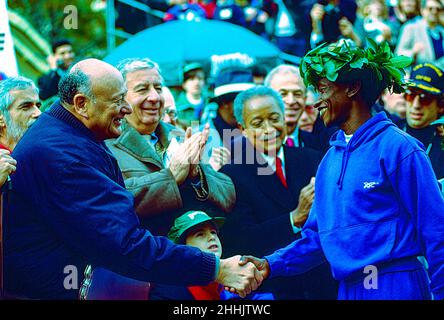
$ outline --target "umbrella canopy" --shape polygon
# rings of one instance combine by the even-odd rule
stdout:
[[[165,23],[145,30],[135,35],[111,52],[104,60],[114,65],[124,58],[139,57],[147,57],[158,63],[167,85],[180,85],[182,81],[182,69],[188,62],[201,62],[207,71],[209,70],[210,59],[212,55],[219,55],[238,52],[254,57],[257,62],[274,67],[280,60],[281,51],[267,40],[244,28],[230,23],[212,20],[191,21],[179,20]]]

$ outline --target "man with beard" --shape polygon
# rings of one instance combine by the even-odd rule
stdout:
[[[29,79],[22,77],[12,77],[0,82],[0,187],[10,180],[9,175],[16,170],[16,160],[11,157],[10,154],[29,126],[37,120],[41,113],[39,109],[40,105],[38,90],[33,82]],[[2,198],[0,195],[0,298],[3,294],[3,225]],[[8,184],[5,185],[8,188],[12,185]]]
[[[41,113],[40,108],[41,104],[39,99],[38,90],[32,80],[22,77],[12,77],[0,82],[0,148],[8,150],[11,152],[31,124],[35,122]]]
[[[314,86],[320,95],[320,102],[316,105],[326,126],[338,125],[340,129],[331,139],[331,146],[318,167],[314,202],[300,239],[262,259],[246,257],[242,261],[253,261],[266,277],[288,276],[303,273],[327,260],[331,265],[334,278],[339,281],[338,299],[356,300],[431,299],[433,293],[435,299],[444,299],[444,210],[444,200],[431,165],[422,144],[394,125],[383,111],[372,116],[371,107],[386,88],[400,94],[404,89],[404,69],[410,65],[411,58],[393,55],[387,42],[378,45],[370,39],[367,49],[351,47],[345,42],[321,45],[307,54],[302,61],[300,69],[306,84]],[[428,264],[427,272],[418,257],[426,257]]]

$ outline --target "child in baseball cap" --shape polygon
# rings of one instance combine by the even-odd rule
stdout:
[[[222,254],[222,246],[218,234],[225,221],[224,217],[211,217],[206,213],[202,211],[189,211],[175,219],[174,223],[168,234],[168,238],[177,244],[190,245],[198,248],[206,252],[213,252],[217,257],[221,258]],[[239,299],[241,298],[237,295],[224,290],[223,286],[215,282],[205,286],[176,287],[161,285],[155,285],[152,290],[150,300],[162,299],[185,300],[224,300]],[[245,299],[256,300],[270,300],[274,299],[272,293],[252,293]]]

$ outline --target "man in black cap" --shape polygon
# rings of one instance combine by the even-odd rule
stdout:
[[[442,139],[437,128],[438,124],[432,124],[444,114],[444,71],[439,68],[435,65],[430,63],[417,64],[413,69],[408,84],[408,89],[404,94],[407,106],[405,131],[423,143],[427,154],[431,160],[434,171],[438,179],[444,178],[444,151],[441,142]]]

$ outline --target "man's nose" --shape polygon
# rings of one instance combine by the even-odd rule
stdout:
[[[124,103],[121,108],[121,113],[127,114],[131,114],[133,111],[133,109],[131,105],[125,100]]]
[[[32,118],[38,118],[41,114],[42,113],[40,109],[36,106],[34,106],[34,109],[32,114]]]
[[[160,101],[161,97],[160,93],[154,88],[151,88],[149,92],[147,98],[147,100],[152,102],[156,102]]]

